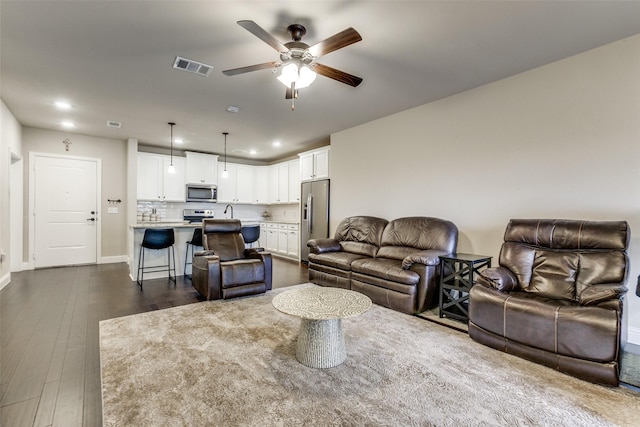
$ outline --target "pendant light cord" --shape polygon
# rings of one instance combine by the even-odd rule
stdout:
[[[173,161],[172,163],[173,155],[173,127],[176,125],[174,124],[176,123],[172,122],[167,123],[171,126],[170,135],[170,165],[173,166]]]
[[[227,159],[227,138],[228,132],[223,132],[224,138],[224,153],[225,163],[224,170],[226,173]]]

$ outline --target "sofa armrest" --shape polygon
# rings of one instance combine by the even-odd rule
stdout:
[[[515,275],[508,268],[498,266],[498,267],[489,268],[480,272],[478,278],[477,283],[478,283],[486,287],[494,288],[501,292],[509,292],[518,288],[518,281]]]
[[[402,268],[406,270],[410,269],[413,264],[417,263],[429,266],[436,266],[440,264],[440,256],[449,254],[445,251],[437,250],[425,250],[421,251],[415,252],[405,257],[402,262]]]
[[[586,287],[580,294],[578,297],[580,305],[586,306],[597,305],[605,301],[621,299],[627,293],[627,287],[621,284],[598,284]]]
[[[312,253],[319,254],[327,252],[336,252],[342,250],[338,240],[330,238],[322,238],[320,239],[312,239],[307,242],[307,245],[310,249]]]

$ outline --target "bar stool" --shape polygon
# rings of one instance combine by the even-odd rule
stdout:
[[[175,254],[173,246],[175,242],[174,230],[171,228],[166,229],[148,228],[145,231],[140,248],[139,260],[138,265],[137,282],[142,290],[144,272],[156,272],[167,271],[169,275],[169,280],[176,283]],[[144,264],[145,249],[159,250],[163,249],[167,249],[168,265],[158,265],[145,267]],[[173,256],[173,269],[170,265]],[[171,275],[171,270],[173,270],[173,278]]]
[[[189,257],[190,248],[192,258],[196,247],[202,247],[203,245],[202,232],[202,228],[196,228],[191,239],[186,242],[187,247],[186,249],[184,267],[184,273],[188,278],[192,278],[186,274],[187,265],[191,265],[192,263],[187,261],[190,259]]]
[[[243,237],[245,244],[252,248],[251,244],[259,240],[260,234],[260,225],[252,225],[248,226],[241,226],[241,233]]]

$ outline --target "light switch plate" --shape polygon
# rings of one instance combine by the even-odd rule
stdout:
[[[110,214],[117,214],[118,212],[118,207],[108,207],[107,213]]]

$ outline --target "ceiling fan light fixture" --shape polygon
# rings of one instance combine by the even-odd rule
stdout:
[[[303,65],[299,68],[297,64],[292,62],[282,68],[282,72],[277,78],[280,82],[288,88],[294,83],[297,90],[308,86],[316,79],[316,73],[307,66]]]

